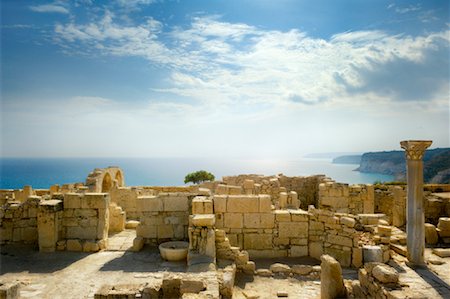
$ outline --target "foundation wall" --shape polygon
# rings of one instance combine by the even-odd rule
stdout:
[[[0,208],[0,244],[14,243],[16,242],[33,243],[37,243],[38,238],[37,227],[37,216],[39,203],[41,198],[37,196],[31,196],[23,202],[11,202],[3,204]]]
[[[190,205],[191,197],[190,193],[160,193],[157,195],[138,196],[136,200],[140,223],[136,229],[137,237],[143,237],[146,243],[157,244],[170,240],[188,240],[188,230],[190,210]]]

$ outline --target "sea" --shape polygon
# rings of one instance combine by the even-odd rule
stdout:
[[[21,188],[25,185],[30,185],[36,189],[48,188],[52,185],[57,184],[84,182],[89,173],[95,168],[102,168],[110,166],[119,166],[124,172],[126,186],[184,186],[184,178],[187,173],[199,170],[206,170],[214,174],[217,180],[224,176],[242,174],[254,174],[273,175],[281,173],[288,176],[303,176],[323,174],[338,182],[351,184],[364,183],[373,183],[377,181],[393,181],[393,176],[371,173],[361,173],[354,170],[359,166],[355,164],[333,164],[331,159],[322,159],[304,158],[289,160],[262,160],[228,159],[176,158],[0,158],[0,189],[16,189]]]

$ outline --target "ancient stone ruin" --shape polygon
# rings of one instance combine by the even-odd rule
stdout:
[[[29,243],[39,255],[39,259],[65,253],[73,260],[74,252],[87,253],[80,257],[95,259],[96,255],[122,251],[121,259],[142,259],[136,268],[116,265],[111,261],[97,271],[120,271],[134,273],[132,277],[115,277],[99,284],[79,281],[93,298],[265,298],[279,297],[300,298],[440,298],[450,298],[450,272],[447,267],[450,260],[450,185],[422,185],[421,154],[430,143],[418,141],[402,142],[408,162],[408,185],[351,185],[338,183],[323,175],[304,177],[249,175],[227,176],[218,181],[183,187],[125,186],[124,174],[119,167],[96,169],[88,175],[85,183],[71,184],[36,190],[29,185],[20,190],[0,190],[0,238],[2,246],[2,263],[8,265],[10,249]],[[25,298],[31,285],[3,266],[0,278],[0,298]],[[186,247],[167,246],[169,256],[181,256],[181,261],[164,260],[158,253],[158,246],[170,241],[186,241]],[[270,296],[261,294],[265,283],[277,287]],[[35,298],[48,298],[43,291]],[[17,253],[16,259],[26,258]]]

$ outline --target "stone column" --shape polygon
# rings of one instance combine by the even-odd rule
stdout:
[[[423,198],[423,163],[422,159],[426,149],[431,145],[432,141],[427,141],[410,140],[400,142],[402,148],[405,149],[407,173],[407,252],[407,256],[410,263],[414,265],[424,265],[424,252],[425,242],[424,221]]]

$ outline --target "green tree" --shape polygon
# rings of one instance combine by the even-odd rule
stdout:
[[[206,181],[212,181],[216,178],[215,177],[212,173],[202,170],[194,172],[193,172],[186,175],[184,181],[185,185],[186,184],[190,182],[197,184]]]

